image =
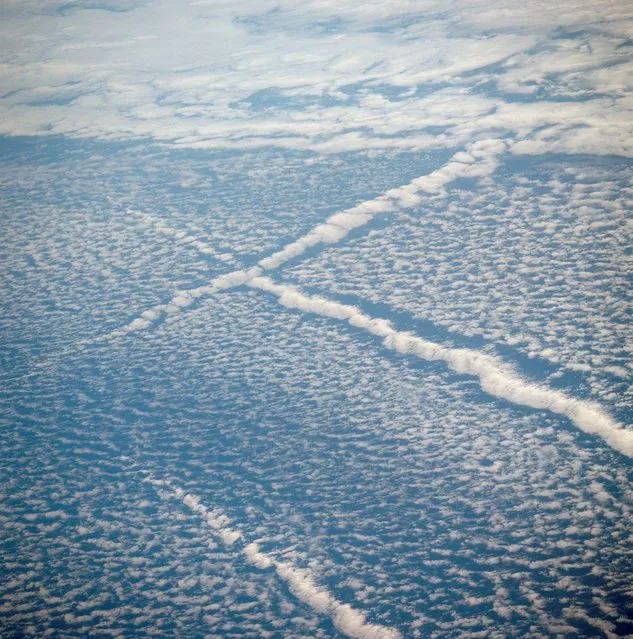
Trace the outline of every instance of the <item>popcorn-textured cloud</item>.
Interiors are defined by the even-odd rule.
[[[598,405],[571,398],[560,392],[525,382],[499,361],[483,353],[466,349],[451,349],[407,333],[398,331],[385,319],[369,317],[357,308],[315,296],[306,296],[291,286],[277,284],[268,278],[258,277],[247,282],[249,286],[274,294],[279,298],[279,303],[286,307],[335,319],[347,321],[350,325],[366,330],[372,334],[382,338],[385,346],[402,354],[411,354],[429,361],[444,361],[456,373],[477,376],[482,389],[494,396],[520,405],[538,409],[546,409],[566,416],[579,428],[585,432],[598,435],[616,450],[629,457],[633,457],[633,431],[626,430],[601,410]]]

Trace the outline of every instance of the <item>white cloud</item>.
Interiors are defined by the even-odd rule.
[[[478,136],[519,138],[523,152],[555,151],[632,154],[630,85],[626,71],[626,52],[619,47],[630,34],[633,12],[627,4],[613,0],[596,7],[574,0],[565,0],[545,9],[510,0],[493,8],[484,2],[391,2],[386,5],[318,1],[273,3],[257,0],[248,3],[202,2],[183,6],[175,1],[134,4],[126,11],[108,11],[76,3],[72,8],[58,2],[3,6],[1,82],[5,92],[0,101],[2,135],[62,135],[108,139],[148,139],[197,148],[276,146],[314,150],[321,153],[388,148],[457,147]],[[565,36],[565,29],[586,33],[580,40]],[[542,88],[558,100],[555,104],[537,94]],[[569,110],[577,110],[573,125],[584,130],[570,129]],[[517,94],[534,100],[516,103]],[[563,32],[552,38],[552,24]],[[578,94],[593,99],[578,103]],[[266,92],[277,99],[263,101]]]
[[[120,328],[101,336],[80,342],[80,346],[107,341],[121,337],[125,335],[150,328],[154,323],[166,315],[173,316],[203,296],[207,296],[245,284],[253,278],[259,276],[262,272],[260,268],[255,267],[250,269],[235,271],[216,277],[207,285],[200,286],[193,289],[177,291],[167,303],[157,305],[142,312],[141,315]]]
[[[358,308],[315,296],[304,295],[294,287],[275,283],[267,277],[259,277],[247,282],[249,286],[275,295],[283,306],[347,322],[352,325],[384,338],[383,342],[386,347],[402,354],[410,354],[429,361],[444,361],[454,372],[478,377],[482,390],[489,394],[521,406],[547,410],[565,416],[582,431],[599,436],[614,449],[629,457],[633,457],[633,431],[624,429],[595,403],[571,398],[562,392],[523,380],[499,359],[475,350],[448,348],[421,338],[410,333],[397,331],[387,320],[371,317],[361,312]]]
[[[420,192],[439,194],[451,182],[461,177],[480,178],[492,174],[497,166],[497,155],[503,153],[507,145],[500,141],[484,139],[469,145],[466,152],[459,152],[444,166],[403,186],[390,189],[384,194],[374,199],[365,201],[349,209],[336,213],[301,237],[271,255],[260,260],[259,265],[250,269],[233,271],[217,277],[207,285],[176,292],[170,301],[147,310],[126,325],[94,340],[90,340],[84,343],[98,342],[124,336],[131,333],[150,328],[152,324],[165,315],[174,315],[200,297],[241,286],[262,274],[262,269],[270,270],[278,268],[288,261],[303,254],[307,250],[319,244],[334,244],[346,237],[349,232],[370,222],[377,214],[391,212],[399,208],[406,208],[418,204],[421,198]],[[211,249],[207,244],[189,236],[185,232],[170,227],[146,213],[128,211],[150,225],[159,232],[180,241],[188,241],[204,253]]]
[[[399,639],[402,635],[395,629],[377,624],[368,623],[364,615],[350,606],[339,601],[325,588],[316,584],[310,570],[298,568],[286,561],[279,561],[271,555],[261,551],[258,542],[244,543],[240,551],[251,564],[262,570],[273,568],[278,576],[286,582],[292,594],[311,607],[315,612],[329,616],[336,627],[342,634],[353,639]],[[142,471],[144,476],[144,480],[159,489],[167,489],[169,495],[178,499],[194,512],[198,514],[215,532],[226,546],[230,546],[243,538],[242,533],[230,527],[230,521],[228,517],[216,509],[212,510],[205,506],[197,496],[188,493],[166,480],[157,480],[148,473]],[[126,463],[130,462],[130,458],[123,458]]]
[[[398,207],[407,208],[419,204],[421,200],[420,192],[437,194],[442,191],[447,184],[459,178],[479,178],[492,174],[496,167],[496,156],[505,150],[505,144],[497,140],[484,140],[468,146],[470,153],[459,152],[454,158],[441,168],[427,175],[415,179],[403,186],[391,189],[377,198],[363,202],[349,209],[335,214],[303,236],[272,255],[263,259],[259,263],[263,269],[276,269],[285,262],[302,254],[308,249],[320,243],[332,244],[341,240],[352,230],[370,222],[377,214],[391,212]]]
[[[162,220],[156,218],[145,212],[129,209],[127,213],[145,223],[156,231],[181,243],[189,245],[196,249],[199,253],[205,256],[211,256],[220,261],[227,263],[232,263],[236,260],[233,255],[224,251],[219,251],[215,249],[207,243],[200,240],[196,237],[185,231],[173,228],[168,225]]]

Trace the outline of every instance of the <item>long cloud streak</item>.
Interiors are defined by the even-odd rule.
[[[258,264],[265,269],[274,269],[286,262],[300,255],[317,244],[334,244],[344,238],[349,232],[370,222],[377,214],[391,212],[399,208],[407,208],[415,206],[423,200],[420,193],[433,194],[440,193],[447,184],[459,178],[479,178],[493,173],[496,167],[496,157],[505,150],[505,143],[498,140],[483,140],[469,145],[467,152],[459,152],[445,165],[429,174],[415,179],[403,186],[391,189],[377,198],[365,201],[349,209],[336,213],[302,237],[287,245],[279,251],[261,260]]]
[[[368,316],[355,307],[315,296],[307,296],[290,286],[275,283],[268,277],[257,277],[246,283],[251,287],[276,296],[280,304],[285,307],[344,321],[355,327],[363,329],[383,339],[384,346],[400,354],[409,354],[428,361],[443,361],[456,373],[478,377],[481,388],[488,394],[521,406],[547,410],[566,417],[583,432],[600,436],[610,447],[633,459],[633,431],[626,430],[602,410],[596,403],[571,398],[562,392],[526,381],[495,357],[470,349],[447,348],[409,333],[396,330],[388,320]]]
[[[562,392],[525,381],[496,358],[470,349],[446,348],[408,333],[395,330],[387,320],[371,318],[354,307],[316,297],[305,296],[292,287],[276,284],[262,275],[264,269],[275,269],[319,243],[333,244],[341,240],[353,229],[365,225],[378,213],[415,205],[421,201],[419,193],[440,193],[447,184],[459,178],[481,178],[493,173],[497,164],[497,156],[507,148],[500,140],[482,140],[469,146],[467,152],[459,152],[444,166],[403,186],[390,190],[378,197],[336,214],[278,252],[260,261],[258,266],[245,270],[234,271],[216,278],[206,285],[176,293],[169,302],[145,311],[125,326],[108,334],[82,343],[97,343],[149,328],[163,315],[171,315],[190,305],[198,298],[245,285],[277,295],[281,305],[342,320],[384,338],[384,346],[399,353],[410,354],[429,361],[444,361],[455,372],[477,376],[482,389],[489,394],[516,404],[537,409],[546,409],[569,418],[583,432],[598,435],[614,449],[629,457],[633,457],[633,431],[625,430],[595,403],[571,398]],[[173,230],[169,228],[167,234],[173,235]]]
[[[172,315],[189,306],[195,301],[200,298],[243,285],[263,273],[260,268],[256,267],[248,270],[233,271],[215,278],[208,284],[196,288],[177,291],[169,302],[157,305],[147,310],[126,325],[107,334],[97,337],[91,341],[95,343],[105,341],[149,328],[162,317],[166,315]]]
[[[400,639],[401,634],[395,629],[377,624],[368,623],[363,613],[339,601],[325,588],[316,584],[310,570],[298,568],[286,561],[279,561],[270,554],[262,552],[256,542],[246,543],[242,533],[232,528],[228,517],[218,509],[211,509],[204,505],[197,496],[188,493],[168,481],[155,479],[145,471],[141,471],[144,476],[144,481],[152,485],[159,490],[167,491],[167,495],[181,501],[191,510],[199,515],[221,540],[223,544],[230,546],[242,541],[241,552],[249,563],[262,570],[274,569],[276,573],[287,585],[293,595],[308,605],[317,613],[329,616],[337,629],[343,634],[352,639]],[[123,461],[132,461],[125,457]]]

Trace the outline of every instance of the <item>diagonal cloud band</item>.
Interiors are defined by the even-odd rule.
[[[277,560],[272,554],[262,552],[256,542],[246,542],[241,532],[231,528],[230,521],[226,515],[217,509],[211,509],[204,505],[199,498],[174,485],[170,481],[153,478],[147,471],[141,470],[145,481],[168,497],[180,500],[192,511],[200,516],[226,546],[237,545],[248,562],[261,570],[274,569],[278,577],[286,583],[291,593],[297,598],[312,608],[316,613],[328,616],[336,628],[344,635],[353,639],[401,639],[399,630],[385,626],[367,622],[364,614],[337,599],[325,587],[317,585],[312,574],[309,570],[297,567],[286,561]],[[130,462],[130,458],[124,458],[125,462]]]
[[[458,152],[444,165],[430,173],[416,178],[407,184],[389,190],[381,195],[334,214],[302,236],[271,255],[261,259],[256,267],[246,270],[237,270],[217,277],[207,285],[188,290],[178,291],[170,301],[147,310],[126,325],[94,340],[98,342],[123,336],[129,333],[147,329],[163,315],[175,314],[201,297],[243,285],[249,280],[262,274],[263,270],[273,270],[298,257],[317,245],[331,245],[341,241],[352,231],[366,225],[378,215],[416,206],[422,201],[422,195],[440,194],[452,182],[460,178],[481,178],[491,175],[496,169],[498,156],[506,150],[506,143],[495,139],[487,139],[472,143],[463,151]],[[138,217],[149,217],[152,224],[165,234],[177,238],[177,231],[144,214],[135,212]]]
[[[524,380],[499,359],[473,349],[445,347],[412,334],[394,329],[388,320],[368,316],[355,307],[321,297],[305,295],[294,287],[276,283],[266,277],[258,277],[247,282],[248,286],[276,296],[280,304],[288,308],[344,321],[355,327],[382,338],[385,347],[400,354],[409,354],[427,361],[443,361],[456,373],[477,377],[484,392],[517,405],[543,410],[567,417],[575,426],[584,432],[598,436],[614,449],[626,456],[633,458],[633,431],[627,430],[614,420],[596,403],[572,398],[562,392]]]

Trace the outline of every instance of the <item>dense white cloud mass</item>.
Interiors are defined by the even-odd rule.
[[[515,0],[243,0],[69,0],[10,0],[0,5],[0,278],[1,282],[0,490],[0,635],[10,637],[172,637],[216,639],[380,639],[633,636],[630,585],[633,526],[633,363],[631,275],[633,232],[633,4],[617,0],[528,3]]]
[[[633,33],[633,11],[626,1],[612,0],[594,7],[578,0],[565,0],[553,6],[514,2],[401,2],[377,3],[273,2],[254,0],[247,2],[143,2],[135,3],[49,2],[7,3],[2,7],[1,132],[8,135],[56,134],[107,139],[148,138],[196,148],[279,146],[328,152],[392,148],[414,149],[463,145],[477,136],[504,135],[515,141],[514,152],[531,154],[549,151],[631,154],[631,61],[629,39]]]

